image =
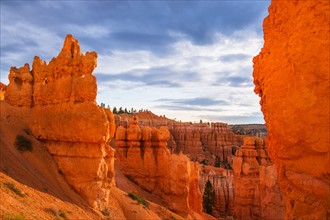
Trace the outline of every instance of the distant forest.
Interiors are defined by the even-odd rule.
[[[147,109],[142,109],[138,110],[133,108],[129,109],[121,107],[117,108],[118,107],[113,107],[112,109],[112,113],[117,114],[134,114],[144,112],[149,112],[149,110]],[[101,103],[100,107],[111,109],[111,108],[108,104],[107,106],[103,103]]]

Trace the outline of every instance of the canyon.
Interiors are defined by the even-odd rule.
[[[21,215],[29,219],[50,219],[54,218],[73,219],[229,219],[329,219],[330,185],[329,181],[330,111],[329,83],[330,57],[329,39],[330,5],[329,1],[285,1],[273,0],[263,24],[265,42],[260,54],[253,59],[255,92],[261,97],[260,104],[267,126],[241,125],[233,126],[226,123],[199,123],[179,122],[147,111],[134,114],[113,114],[110,110],[96,104],[97,89],[96,78],[93,74],[98,58],[97,52],[81,52],[78,40],[67,34],[61,52],[48,63],[36,56],[32,63],[32,70],[28,63],[19,68],[11,67],[8,75],[9,85],[0,84],[0,134],[1,140],[0,186],[1,197],[7,202],[0,204],[0,217],[6,219],[11,219]],[[209,197],[212,202],[210,211],[203,207]],[[205,188],[211,184],[211,190]]]

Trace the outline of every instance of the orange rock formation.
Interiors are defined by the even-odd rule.
[[[330,99],[329,95],[330,87],[330,48],[329,43],[330,25],[330,1],[317,0],[313,1],[285,1],[273,0],[269,9],[269,15],[264,21],[264,46],[259,55],[254,58],[254,74],[255,91],[261,98],[261,104],[269,135],[268,140],[269,152],[272,160],[276,164],[280,186],[286,201],[286,219],[328,219],[330,212],[330,185],[329,181],[330,169],[329,155],[330,137]]]
[[[205,166],[203,165],[201,169],[199,183],[202,193],[204,193],[205,184],[208,180],[211,182],[215,195],[213,207],[213,211],[212,215],[218,218],[223,217],[221,218],[227,217],[234,216],[234,201],[235,197],[234,176],[232,170],[227,170],[223,168],[219,168],[211,166]]]
[[[184,216],[188,215],[190,211],[201,212],[202,210],[201,194],[198,186],[199,170],[198,164],[190,161],[187,157],[181,154],[177,155],[171,154],[169,150],[166,148],[167,142],[170,138],[170,134],[167,128],[163,127],[158,129],[145,126],[140,129],[137,117],[133,117],[132,121],[127,129],[121,126],[117,128],[116,135],[116,163],[119,168],[124,174],[135,182],[140,186],[150,192],[161,197],[170,209]]]
[[[226,123],[197,123],[179,122],[162,117],[157,116],[150,112],[143,112],[135,114],[138,116],[138,124],[141,126],[147,126],[159,128],[159,127],[164,126],[168,127],[171,134],[169,141],[167,143],[170,150],[175,153],[181,152],[189,156],[192,160],[201,162],[205,159],[209,165],[214,165],[215,161],[215,156],[219,156],[220,160],[226,163],[231,163],[235,151],[243,142],[243,136],[234,134],[233,132]],[[116,115],[116,122],[117,126],[128,127],[128,121],[134,116],[125,114]]]
[[[284,204],[277,180],[276,168],[271,163],[268,157],[266,147],[265,149],[263,138],[247,137],[244,140],[244,144],[240,149],[236,151],[236,156],[233,162],[233,167],[235,174],[234,178],[235,192],[235,214],[238,219],[283,219],[284,215]]]
[[[35,56],[31,72],[28,63],[21,68],[11,67],[9,77],[9,83],[5,95],[5,101],[13,107],[21,107],[22,111],[28,111],[28,127],[36,138],[47,146],[50,153],[54,155],[60,170],[74,189],[85,197],[93,207],[101,209],[107,206],[110,187],[114,185],[113,173],[114,151],[108,144],[114,133],[114,121],[111,111],[107,112],[96,105],[96,80],[92,73],[96,65],[97,54],[95,52],[82,54],[77,40],[69,34],[65,40],[63,48],[58,57],[52,59],[48,65],[39,58]]]
[[[6,91],[6,87],[8,87],[4,84],[0,82],[0,101],[4,100],[5,93]]]

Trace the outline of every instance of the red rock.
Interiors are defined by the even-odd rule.
[[[4,100],[6,90],[7,86],[4,84],[0,82],[0,101]]]
[[[202,212],[201,194],[198,186],[199,170],[198,164],[192,162],[185,156],[181,154],[177,155],[171,154],[166,146],[170,136],[169,132],[164,126],[159,129],[147,127],[140,129],[137,123],[137,117],[134,117],[130,125],[126,130],[124,127],[118,127],[116,137],[116,163],[120,170],[128,177],[146,190],[160,196],[166,203],[170,209],[184,216],[188,215],[190,211]]]
[[[24,66],[20,68],[12,67],[10,69],[10,73],[8,77],[9,81],[9,83],[6,89],[5,98],[5,99],[10,105],[14,106],[18,106],[31,107],[33,102],[32,99],[32,95],[33,91],[32,89],[33,77],[30,71],[30,68],[28,64],[25,64]]]
[[[330,53],[329,37],[330,29],[330,1],[317,0],[313,1],[283,1],[273,0],[269,9],[269,15],[264,21],[264,46],[259,55],[254,58],[254,75],[255,91],[261,98],[260,102],[269,134],[267,139],[270,157],[277,167],[279,181],[286,203],[286,219],[328,219],[330,211],[329,206],[330,197],[329,172],[330,174],[329,157],[330,129],[330,99],[329,95],[330,87]]]
[[[219,168],[211,166],[205,166],[203,165],[201,169],[199,185],[203,195],[204,191],[205,184],[208,179],[211,183],[215,193],[215,197],[212,215],[218,218],[222,217],[234,216],[234,201],[235,197],[234,176],[232,170],[227,170],[223,168]]]
[[[32,72],[27,64],[20,68],[12,67],[9,76],[9,83],[5,95],[5,101],[12,106],[22,107],[21,111],[29,111],[28,126],[34,136],[45,145],[57,161],[58,167],[70,185],[78,192],[95,208],[102,209],[107,207],[110,189],[114,184],[114,150],[107,144],[114,135],[115,129],[114,119],[111,112],[96,105],[96,78],[91,74],[96,65],[97,54],[95,52],[82,54],[77,40],[69,34],[65,40],[63,48],[59,55],[47,64],[39,58],[34,58]]]
[[[283,219],[284,215],[284,201],[283,201],[277,180],[276,169],[274,165],[270,163],[269,159],[266,153],[266,150],[263,139],[252,137],[246,137],[244,140],[244,144],[240,149],[236,151],[236,156],[233,161],[235,193],[235,214],[238,219]]]

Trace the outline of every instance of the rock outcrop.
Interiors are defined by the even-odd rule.
[[[233,161],[235,193],[235,216],[239,219],[283,219],[284,215],[284,205],[278,183],[276,182],[277,178],[276,169],[270,161],[268,157],[266,148],[265,148],[263,139],[251,137],[244,138],[244,144],[240,149],[236,151],[236,156]]]
[[[219,168],[211,166],[205,166],[203,165],[201,169],[200,176],[199,185],[203,195],[204,191],[205,185],[208,179],[210,181],[214,191],[215,195],[212,215],[218,218],[227,218],[234,215],[234,201],[235,197],[234,176],[232,170],[227,170],[223,168]]]
[[[37,56],[33,60],[32,71],[27,63],[21,68],[11,67],[9,77],[9,84],[6,89],[5,100],[9,104],[18,108],[29,109],[28,126],[34,136],[47,147],[50,153],[55,157],[59,169],[73,188],[87,199],[94,208],[102,209],[107,206],[109,191],[114,184],[114,151],[108,144],[114,134],[114,119],[112,113],[97,106],[95,101],[97,88],[95,76],[91,75],[96,65],[97,54],[94,52],[82,54],[77,40],[69,34],[65,40],[63,48],[58,57],[52,59],[48,65]]]
[[[260,102],[268,131],[268,142],[270,156],[277,168],[278,178],[283,195],[286,201],[286,219],[327,219],[330,215],[330,184],[329,180],[330,170],[329,152],[330,140],[330,82],[330,47],[329,43],[330,25],[330,1],[317,0],[313,1],[283,1],[273,0],[269,8],[269,16],[265,18],[263,26],[265,43],[259,55],[254,58],[254,75],[255,91],[261,98]]]
[[[171,134],[170,138],[167,142],[167,146],[172,152],[177,154],[180,152],[189,156],[193,161],[197,161],[205,163],[209,165],[214,165],[216,158],[218,156],[222,163],[227,165],[231,164],[232,159],[235,154],[235,150],[242,145],[244,136],[242,135],[236,135],[229,127],[227,123],[199,123],[179,122],[168,119],[162,116],[157,116],[150,112],[141,112],[133,115],[138,116],[138,124],[141,126],[146,126],[158,128],[164,126],[168,127]],[[116,125],[126,128],[128,127],[128,121],[132,119],[133,114],[121,114],[115,116]]]
[[[201,212],[202,208],[201,195],[198,184],[199,172],[199,168],[198,164],[190,161],[187,157],[182,154],[177,155],[173,154],[166,148],[170,135],[168,129],[164,127],[158,129],[146,126],[139,128],[137,117],[133,117],[132,121],[127,129],[121,126],[117,128],[116,135],[116,163],[120,170],[130,179],[135,182],[144,189],[152,193],[161,197],[170,209],[186,217],[190,211]]]
[[[0,82],[0,101],[4,100],[6,90],[7,86],[4,84]]]

